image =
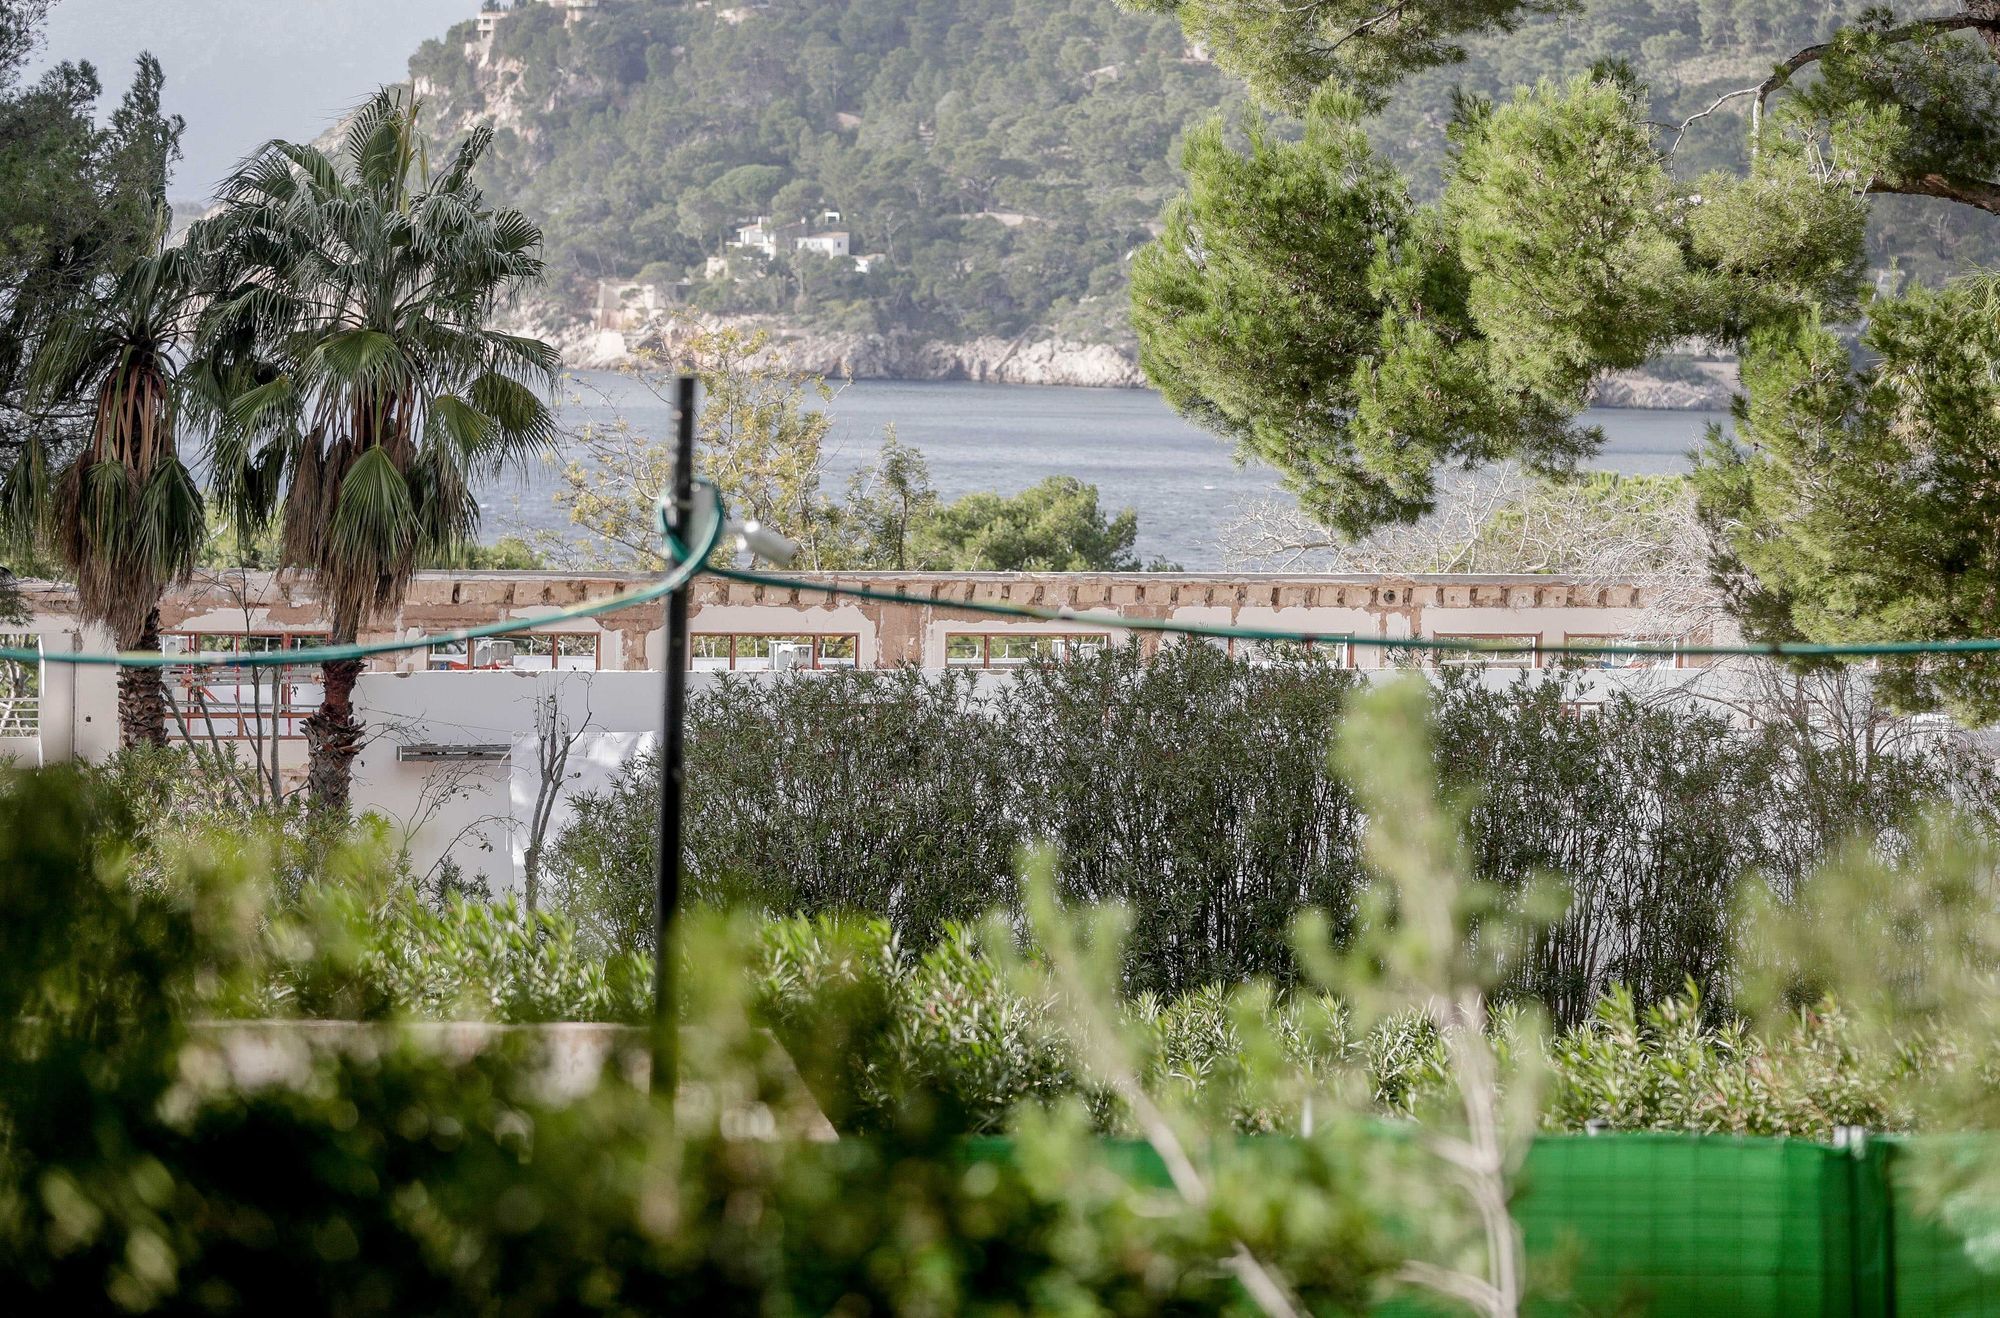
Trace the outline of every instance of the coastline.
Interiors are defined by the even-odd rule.
[[[988,336],[961,341],[942,340],[906,331],[879,333],[805,330],[775,317],[722,317],[702,325],[768,336],[760,364],[834,380],[941,382],[1143,390],[1150,387],[1130,347],[1030,332],[1011,339]],[[616,370],[648,357],[667,357],[698,330],[685,319],[655,316],[614,325],[573,321],[559,327],[525,317],[521,329],[554,342],[571,370]],[[1734,362],[1702,362],[1669,376],[1642,369],[1609,374],[1594,385],[1588,406],[1653,411],[1727,411],[1739,385]]]

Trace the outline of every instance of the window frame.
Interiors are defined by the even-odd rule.
[[[1303,640],[1273,641],[1250,638],[1228,637],[1225,653],[1232,658],[1241,658],[1253,662],[1259,657],[1258,648],[1272,646],[1302,646],[1308,654],[1314,654],[1326,647],[1338,647],[1336,667],[1343,669],[1356,669],[1358,665],[1358,649],[1351,634],[1329,634],[1310,637]]]
[[[17,674],[24,690],[11,696],[12,703],[0,711],[0,737],[17,738],[36,738],[42,733],[40,720],[44,690],[44,671],[46,664],[44,638],[41,633],[0,631],[0,646],[13,649],[32,649],[44,657],[31,664],[11,660],[0,664],[0,685],[10,685]],[[0,701],[9,700],[8,696],[0,695]]]
[[[308,663],[261,666],[169,664],[162,672],[180,718],[169,717],[168,736],[191,745],[209,738],[219,741],[258,741],[271,734],[279,741],[304,740],[303,724],[321,706],[295,700],[297,687],[322,685],[317,664]],[[245,641],[277,639],[276,653],[311,648],[330,643],[329,632],[237,631],[178,629],[161,633],[163,650],[171,639],[186,640],[191,646],[179,654],[270,653],[274,650],[244,650]],[[203,673],[257,674],[264,666],[277,675],[270,704],[261,709],[239,700],[225,705],[195,699],[195,689]],[[229,649],[205,648],[203,642],[229,641]],[[251,725],[270,725],[271,733],[250,730]]]
[[[692,633],[689,638],[689,672],[845,671],[860,668],[861,638],[860,633],[796,631],[777,632],[759,631],[713,631]],[[744,640],[773,642],[780,641],[810,641],[812,646],[811,661],[805,669],[780,670],[768,662],[769,656],[743,655],[739,643]],[[726,640],[728,652],[724,666],[704,668],[698,666],[703,657],[714,661],[719,656],[701,656],[695,652],[703,641]],[[852,651],[845,662],[828,662],[827,645],[829,641],[843,643]],[[741,666],[740,660],[766,658],[764,667],[746,668]]]
[[[433,645],[426,649],[426,672],[560,672],[603,671],[603,633],[594,631],[546,631],[528,628],[517,632],[501,633],[481,640],[520,642],[529,639],[549,641],[551,663],[547,668],[514,664],[503,667],[494,666],[475,668],[470,663],[470,657],[479,641],[464,642],[466,663],[460,664],[447,662],[440,666],[439,659],[450,659],[450,653],[440,654],[441,646]],[[592,664],[589,668],[558,668],[553,660],[559,657],[560,645],[566,641],[582,641],[590,643]]]
[[[1496,649],[1488,652],[1429,650],[1429,662],[1434,667],[1464,667],[1468,668],[1528,671],[1543,667],[1543,633],[1435,632],[1424,638],[1435,643],[1526,641],[1528,645],[1507,650]],[[1526,662],[1496,662],[1496,656],[1525,653]]]
[[[1640,671],[1685,668],[1689,666],[1680,644],[1668,638],[1592,633],[1576,633],[1564,632],[1563,637],[1564,644],[1604,645],[1627,644],[1673,646],[1672,657],[1663,661],[1660,656],[1570,656],[1583,659],[1596,671]],[[1642,659],[1648,662],[1629,662]]]
[[[1079,656],[1068,652],[1068,647],[1078,642],[1090,642],[1107,651],[1115,644],[1111,632],[1054,632],[1004,630],[981,632],[949,632],[944,635],[944,668],[974,671],[1005,671],[1020,668],[1043,656],[1034,654],[1022,659],[1004,658],[996,662],[992,655],[993,641],[1026,641],[1032,644],[1047,642],[1063,644],[1065,652],[1051,656],[1061,663]],[[977,659],[954,659],[951,654],[953,643],[967,640],[978,641],[980,654]]]

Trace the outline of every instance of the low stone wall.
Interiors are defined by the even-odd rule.
[[[483,1022],[364,1022],[325,1020],[206,1021],[194,1026],[192,1046],[184,1065],[207,1082],[245,1090],[306,1084],[316,1060],[331,1053],[370,1058],[412,1046],[452,1063],[464,1063],[495,1047],[524,1045],[539,1052],[541,1099],[555,1103],[575,1101],[615,1074],[636,1087],[646,1088],[651,1067],[645,1029],[596,1023],[505,1025]],[[779,1097],[765,1100],[683,1080],[675,1100],[681,1112],[716,1120],[732,1138],[833,1140],[837,1135],[794,1070]]]

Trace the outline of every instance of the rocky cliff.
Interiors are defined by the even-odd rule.
[[[985,337],[962,341],[943,341],[906,332],[852,333],[805,330],[772,317],[731,317],[707,323],[769,335],[764,360],[773,367],[832,378],[941,381],[1143,389],[1147,383],[1131,349],[1119,345],[1032,333],[1012,339]],[[1627,371],[1607,375],[1592,389],[1593,406],[1669,410],[1726,411],[1738,386],[1734,363],[1706,362],[1691,370],[1685,365],[1670,373]],[[661,317],[629,329],[600,329],[582,321],[555,327],[529,318],[519,327],[557,343],[571,369],[618,369],[644,356],[667,359],[695,331],[688,321]]]
[[[1010,384],[1137,388],[1146,383],[1133,354],[1118,346],[1030,334],[1011,339],[985,337],[952,343],[905,332],[849,333],[802,330],[774,318],[734,317],[709,323],[769,335],[764,361],[777,368],[842,379],[955,380]],[[694,331],[686,321],[656,320],[634,329],[601,329],[585,324],[538,331],[558,344],[572,369],[611,369],[626,365],[643,355],[667,358]]]
[[[1670,410],[1727,411],[1741,383],[1734,361],[1706,361],[1691,363],[1679,361],[1672,372],[1640,370],[1611,373],[1598,380],[1592,390],[1591,403],[1600,407]]]

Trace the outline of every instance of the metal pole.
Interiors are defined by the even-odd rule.
[[[652,1091],[673,1104],[678,1080],[674,939],[678,917],[683,856],[682,817],[685,779],[684,732],[690,650],[688,584],[669,594],[666,607],[664,697],[661,754],[660,823],[657,877],[655,1006]],[[691,375],[678,379],[675,459],[671,507],[673,530],[685,543],[689,536],[692,507],[696,381]]]

